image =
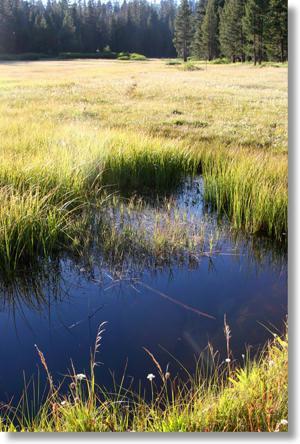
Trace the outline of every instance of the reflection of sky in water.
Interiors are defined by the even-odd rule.
[[[14,393],[18,395],[23,387],[23,369],[28,379],[40,365],[34,343],[42,350],[55,380],[66,374],[72,360],[78,373],[88,370],[90,349],[94,343],[98,325],[103,321],[108,321],[100,349],[99,360],[104,363],[97,371],[97,381],[108,386],[112,380],[107,369],[115,370],[116,378],[120,378],[127,361],[127,383],[131,377],[145,381],[146,375],[156,370],[142,347],[147,347],[157,357],[163,368],[170,362],[169,370],[174,373],[178,371],[178,366],[170,354],[180,361],[187,369],[192,370],[197,355],[204,349],[209,341],[224,357],[225,345],[223,330],[223,319],[225,312],[232,332],[231,345],[235,358],[239,359],[247,344],[253,345],[255,350],[270,336],[262,324],[272,328],[282,328],[287,308],[286,265],[273,264],[268,254],[264,255],[258,265],[253,258],[249,259],[244,245],[244,255],[215,255],[212,260],[206,257],[201,258],[199,265],[193,269],[186,266],[175,266],[170,270],[163,268],[158,271],[144,271],[137,280],[124,279],[119,282],[112,281],[109,274],[95,269],[93,279],[67,261],[61,262],[59,284],[59,296],[55,296],[52,287],[43,286],[46,297],[38,309],[32,309],[21,299],[14,311],[9,304],[2,305],[0,313],[0,400],[7,401]],[[186,207],[199,216],[199,202],[192,211],[194,196],[186,192],[187,205],[182,196],[177,201],[179,208]],[[197,311],[204,312],[214,317],[213,319],[200,315]],[[226,241],[224,252],[230,251],[230,242]]]

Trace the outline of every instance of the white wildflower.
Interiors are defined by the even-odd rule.
[[[274,361],[273,360],[269,360],[269,362],[268,363],[271,368],[274,364]]]
[[[245,354],[243,354],[241,355],[244,360],[245,358]]]
[[[76,379],[80,381],[84,380],[85,378],[86,380],[86,375],[82,373],[80,373],[76,375]]]
[[[275,432],[280,432],[280,430],[282,426],[286,426],[288,425],[288,421],[285,419],[281,419],[279,423],[277,423],[276,427]]]
[[[64,399],[61,403],[62,406],[66,405],[67,403],[66,399],[65,401]]]
[[[230,358],[226,358],[225,361],[226,363],[230,363],[231,361],[231,359]]]
[[[152,381],[155,377],[155,375],[151,373],[150,372],[147,376],[147,378],[151,383]]]

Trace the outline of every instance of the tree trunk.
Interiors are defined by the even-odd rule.
[[[259,65],[261,65],[262,61],[262,38],[260,35],[259,44]]]
[[[261,65],[263,57],[263,26],[263,21],[261,18],[261,23],[259,39],[259,64]]]
[[[187,51],[186,42],[184,42],[183,54],[183,58],[184,62],[187,62]]]

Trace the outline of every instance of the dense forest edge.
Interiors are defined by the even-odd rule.
[[[143,0],[103,3],[94,0],[71,2],[67,0],[50,0],[46,2],[31,0],[0,0],[0,60],[33,60],[45,58],[105,58],[127,60],[143,60],[147,57],[156,58],[171,58],[177,55],[186,61],[188,57],[207,60],[251,61],[259,64],[265,61],[276,61],[283,62],[287,60],[288,9],[286,0],[205,0],[193,1],[183,0],[179,3],[173,0],[162,0],[153,4]]]

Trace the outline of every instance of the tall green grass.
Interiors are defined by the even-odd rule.
[[[150,400],[146,401],[143,393],[134,393],[124,385],[124,375],[119,385],[115,380],[115,389],[112,393],[97,385],[95,376],[96,354],[100,346],[103,330],[102,324],[98,332],[95,349],[91,356],[90,375],[77,374],[74,368],[69,377],[69,393],[62,394],[60,388],[54,385],[50,369],[42,352],[38,349],[38,353],[48,378],[48,395],[40,407],[35,411],[31,410],[26,390],[17,407],[3,406],[0,418],[0,431],[46,432],[176,432],[287,432],[288,416],[288,336],[274,338],[256,358],[252,359],[246,356],[242,365],[236,364],[228,358],[226,362],[220,362],[217,355],[210,346],[198,363],[194,375],[189,375],[188,381],[184,383],[169,372],[164,372],[153,355],[147,350],[156,367],[155,375],[148,374]]]
[[[82,136],[76,137],[72,136],[74,143],[62,146],[50,128],[49,135],[41,140],[42,146],[38,150],[34,133],[32,139],[22,141],[23,145],[11,149],[8,155],[2,153],[0,168],[0,201],[1,205],[0,220],[0,255],[3,270],[14,270],[26,260],[30,260],[41,255],[46,256],[55,251],[64,250],[68,242],[79,236],[82,229],[80,214],[101,212],[101,204],[109,194],[117,190],[125,194],[136,193],[166,193],[177,187],[194,164],[188,153],[174,151],[169,144],[159,145],[157,140],[146,137],[140,140],[135,136],[127,136],[123,134],[105,133],[97,141],[87,136],[85,140],[86,148],[82,149]]]
[[[16,269],[23,258],[31,260],[37,254],[47,255],[66,246],[66,240],[76,236],[75,229],[79,229],[78,214],[92,208],[101,212],[101,202],[110,193],[118,191],[125,195],[137,194],[144,195],[163,195],[175,190],[187,176],[203,171],[205,198],[220,214],[226,214],[234,227],[250,233],[264,233],[276,239],[281,239],[287,233],[287,160],[282,154],[261,153],[247,149],[226,149],[217,146],[214,151],[207,146],[185,145],[182,141],[172,142],[147,136],[140,136],[116,131],[100,133],[97,139],[87,133],[84,150],[82,136],[75,132],[67,145],[61,146],[52,131],[42,143],[44,147],[37,151],[34,138],[25,141],[29,148],[11,150],[9,155],[2,155],[0,167],[1,200],[0,225],[0,255],[3,269]],[[23,156],[27,151],[27,161]]]
[[[20,265],[30,262],[35,263],[41,255],[46,258],[71,244],[74,236],[78,228],[73,217],[73,213],[79,208],[73,200],[53,203],[53,193],[41,194],[38,188],[29,190],[23,194],[19,194],[11,187],[6,186],[0,189],[0,200],[1,204],[0,211],[0,269],[2,274],[7,275],[14,272]]]
[[[280,155],[262,153],[246,150],[226,150],[222,149],[217,152],[206,151],[202,152],[201,162],[205,186],[204,191],[205,198],[219,213],[227,215],[235,228],[242,229],[250,233],[263,233],[276,239],[280,239],[287,234],[288,227],[287,222],[288,198],[287,179],[287,159]]]

